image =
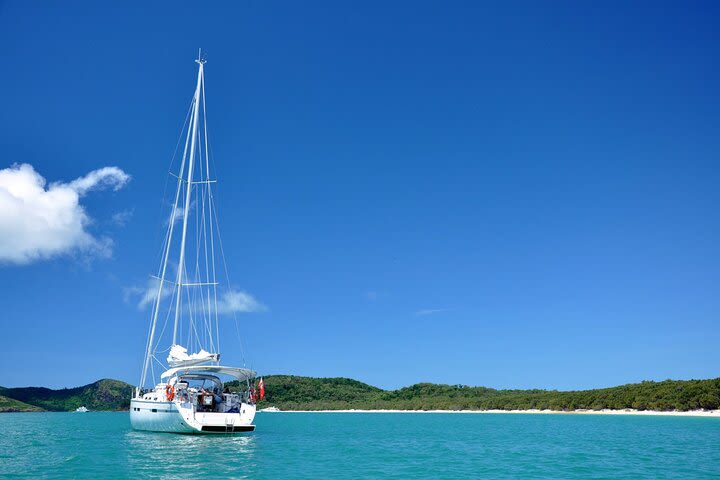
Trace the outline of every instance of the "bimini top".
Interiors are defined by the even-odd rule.
[[[256,372],[248,369],[215,365],[193,365],[189,366],[171,368],[160,375],[162,379],[173,377],[176,375],[181,375],[189,373],[201,373],[224,374],[233,377],[238,380],[241,381],[253,378],[256,376]]]

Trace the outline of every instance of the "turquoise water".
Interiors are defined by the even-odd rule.
[[[0,477],[69,478],[139,478],[143,476],[162,478],[217,477],[271,479],[295,478],[318,479],[392,478],[399,479],[432,478],[481,478],[614,479],[671,478],[675,479],[720,478],[720,418],[512,414],[259,413],[256,433],[230,436],[194,436],[131,431],[127,412],[117,413],[50,413],[0,414]]]

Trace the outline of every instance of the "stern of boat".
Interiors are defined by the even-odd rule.
[[[228,433],[247,432],[256,430],[253,422],[256,412],[256,405],[247,404],[243,403],[238,413],[204,412],[195,412],[194,417],[194,424],[199,433]]]
[[[256,430],[253,422],[256,412],[256,405],[243,403],[237,413],[219,412],[197,412],[191,403],[148,400],[133,398],[130,404],[130,421],[133,429],[145,431],[196,434],[232,433],[250,432]]]

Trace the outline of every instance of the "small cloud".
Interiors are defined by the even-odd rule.
[[[122,287],[123,293],[123,299],[125,303],[131,303],[134,297],[142,293],[143,289],[139,287],[132,286],[132,287]]]
[[[177,208],[171,211],[170,216],[166,222],[166,225],[169,225],[171,222],[174,223],[182,219],[184,214],[184,208],[182,207],[177,207]]]
[[[160,283],[159,279],[153,277],[149,279],[145,287],[132,286],[123,288],[123,295],[125,303],[133,303],[137,302],[137,306],[138,310],[144,310],[156,300]],[[172,294],[172,289],[167,286],[162,289],[162,298],[165,298]]]
[[[415,312],[416,317],[417,316],[423,316],[432,315],[438,313],[444,312],[448,310],[447,308],[440,308],[438,309],[422,309]]]
[[[218,298],[217,310],[218,314],[243,313],[250,313],[267,311],[267,307],[258,301],[251,295],[243,291],[228,290]]]
[[[76,192],[81,196],[94,189],[101,189],[107,187],[112,187],[115,192],[123,187],[130,179],[130,176],[117,167],[106,167],[92,171],[86,175],[78,178],[65,185]],[[60,183],[54,183],[51,187],[64,185]]]
[[[173,211],[172,209],[168,218],[165,222],[166,227],[171,222],[177,222],[182,220],[184,216],[185,210],[183,206],[178,206]],[[189,207],[189,212],[193,212],[196,205],[196,200],[192,200]]]
[[[258,301],[249,293],[242,291],[229,290],[223,293],[218,292],[217,307],[217,314],[222,315],[237,313],[254,313],[268,311],[267,307]],[[137,303],[138,310],[144,310],[153,304],[157,298],[160,280],[154,277],[150,279],[145,287],[132,286],[123,288],[123,295],[125,303]],[[173,295],[174,288],[172,284],[165,286],[162,290],[162,300]],[[194,304],[193,309],[201,309],[201,304]]]
[[[115,225],[119,227],[123,227],[129,222],[135,212],[131,210],[124,210],[119,212],[114,213],[111,218],[111,222]]]
[[[92,222],[80,200],[88,192],[109,187],[117,191],[130,181],[130,176],[117,167],[105,167],[91,172],[68,183],[55,182],[47,186],[47,181],[29,164],[16,165],[0,170],[0,263],[26,264],[64,254],[81,253],[92,256],[109,257],[112,253],[112,240],[105,237],[95,237],[87,229]]]

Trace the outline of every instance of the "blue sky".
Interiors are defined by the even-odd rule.
[[[106,377],[138,382],[149,315],[136,295],[154,270],[168,206],[162,202],[170,161],[195,84],[197,47],[207,52],[206,78],[211,142],[219,177],[218,206],[232,285],[267,306],[267,311],[239,314],[248,365],[262,373],[353,377],[388,389],[423,381],[519,388],[591,388],[649,379],[717,377],[720,363],[719,183],[720,121],[717,8],[709,2],[642,3],[528,2],[482,5],[477,2],[254,2],[213,6],[167,4],[108,7],[97,2],[62,4],[0,3],[0,89],[5,92],[0,117],[0,171],[13,173],[22,163],[67,194],[69,203],[45,202],[41,207],[87,217],[80,231],[67,232],[67,244],[26,226],[35,205],[25,202],[13,213],[0,185],[0,329],[0,386],[75,386]],[[240,363],[237,336],[230,321],[223,324],[225,361]],[[80,178],[93,184],[86,192],[70,182]],[[34,244],[40,257],[21,257]]]

